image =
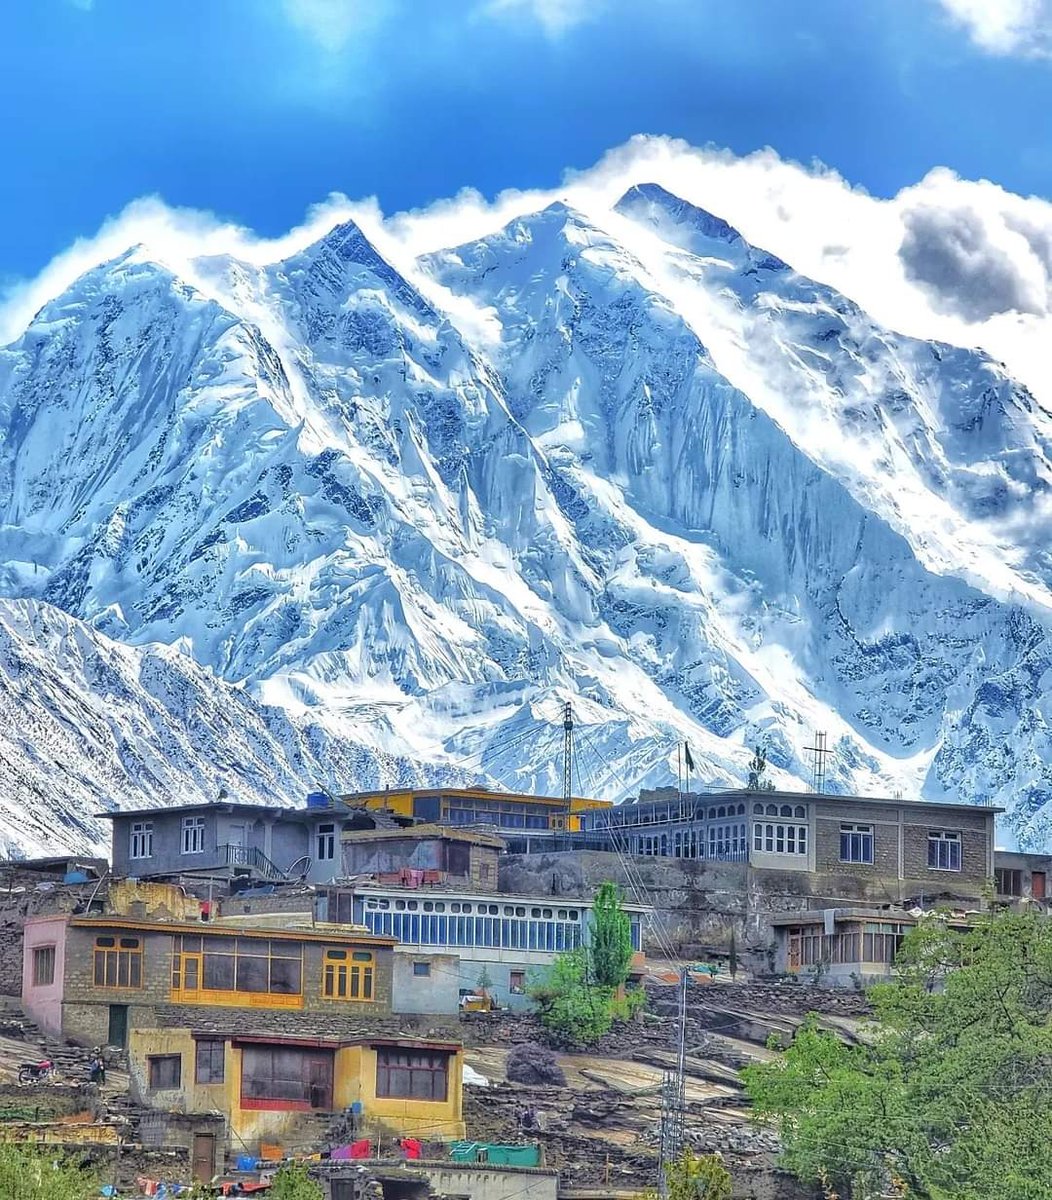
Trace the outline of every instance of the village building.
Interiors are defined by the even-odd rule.
[[[343,873],[339,839],[347,829],[375,829],[382,819],[352,808],[321,793],[311,793],[304,808],[237,803],[220,800],[211,803],[100,813],[112,822],[112,869],[114,876],[158,879],[212,880],[222,884],[302,878],[312,881],[326,881]]]
[[[393,939],[343,927],[282,929],[199,921],[158,921],[119,916],[62,914],[32,918],[25,923],[22,1007],[47,1033],[87,1044],[125,1046],[130,1029],[160,1025],[192,1025],[200,1010],[242,1009],[259,1012],[372,1015],[392,1012]]]
[[[844,908],[779,915],[772,919],[776,937],[775,971],[835,986],[863,987],[892,977],[895,960],[904,938],[923,916],[916,911],[891,908],[880,911],[864,908]],[[928,915],[932,919],[945,920],[962,929],[968,928],[968,914],[958,913]]]
[[[1045,909],[1049,901],[1048,881],[1052,870],[1052,855],[1015,852],[999,850],[995,852],[994,883],[994,897],[997,902],[1007,904],[1033,903]]]
[[[667,788],[642,792],[638,801],[582,816],[584,840],[597,847],[609,847],[627,855],[670,857],[746,865],[758,888],[764,885],[759,873],[768,873],[772,890],[779,890],[778,876],[808,877],[816,893],[886,902],[922,896],[979,899],[993,877],[996,808],[896,799],[739,790],[704,795]]]
[[[268,1146],[271,1156],[309,1151],[322,1139],[334,1113],[353,1112],[357,1133],[372,1138],[423,1135],[430,1141],[455,1140],[464,1136],[462,1093],[463,1050],[459,1041],[373,1035],[350,1037],[320,1029],[310,1036],[270,1033],[263,1029],[234,1031],[220,1023],[216,1028],[135,1028],[130,1034],[128,1053],[132,1095],[143,1104],[180,1117],[178,1126],[185,1129],[187,1116],[221,1113],[225,1121],[213,1152],[260,1154]],[[196,1157],[202,1155],[201,1136],[218,1132],[191,1128]]]
[[[501,832],[542,831],[576,831],[582,828],[582,818],[585,813],[607,810],[613,807],[609,801],[574,796],[567,802],[564,798],[498,791],[482,788],[437,788],[388,789],[344,795],[340,799],[349,806],[388,812],[397,816],[418,821],[457,826],[474,825],[490,826]]]
[[[482,986],[500,1006],[523,1010],[531,1005],[526,991],[531,978],[552,965],[557,954],[588,944],[591,933],[591,899],[562,896],[543,900],[493,891],[411,888],[369,882],[346,889],[330,889],[324,901],[330,913],[335,903],[348,905],[352,921],[381,936],[396,938],[401,951],[449,955],[456,960],[459,995],[473,994]],[[630,920],[634,975],[642,971],[643,926],[649,911],[645,905],[628,903],[624,906]]]
[[[341,839],[343,877],[372,876],[383,882],[401,882],[421,884],[447,883],[456,886],[491,888],[496,886],[499,856],[505,845],[502,839],[490,833],[426,823],[405,828],[345,831]]]

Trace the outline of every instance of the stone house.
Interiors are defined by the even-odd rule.
[[[995,851],[994,896],[999,903],[1017,904],[1025,901],[1035,903],[1045,908],[1049,901],[1048,879],[1052,869],[1052,855],[1003,851]]]
[[[131,1030],[128,1053],[132,1094],[143,1105],[186,1119],[221,1114],[224,1122],[213,1150],[217,1165],[219,1152],[259,1154],[264,1145],[277,1146],[279,1154],[315,1149],[335,1113],[353,1111],[356,1130],[363,1137],[424,1135],[428,1140],[452,1140],[464,1137],[462,1096],[463,1052],[460,1042],[381,1034],[349,1036],[337,1026],[326,1030],[317,1026],[310,1035],[269,1032],[266,1019],[253,1029],[235,1030],[221,1023],[216,1027],[142,1027]],[[195,1157],[200,1154],[201,1131],[194,1129]]]
[[[211,921],[160,921],[119,916],[62,914],[27,920],[24,933],[22,998],[25,1011],[49,1033],[86,1044],[126,1045],[130,1029],[191,1022],[188,1012],[240,1009],[252,1013],[288,1013],[293,1019],[312,1012],[326,1017],[351,1014],[369,1019],[391,1013],[394,940],[340,927],[265,928]]]
[[[496,885],[498,857],[506,845],[502,839],[492,834],[424,823],[407,829],[348,830],[341,837],[343,876],[394,876],[397,880],[440,883],[470,887],[489,888]]]
[[[764,873],[771,892],[779,892],[790,878],[808,879],[815,895],[897,902],[923,896],[978,901],[993,877],[996,808],[896,799],[741,790],[709,794],[679,794],[672,788],[642,792],[639,801],[583,816],[589,847],[610,848],[627,855],[669,857],[709,862],[747,864],[750,875]]]
[[[340,838],[346,828],[375,827],[379,819],[318,793],[309,796],[306,808],[221,802],[103,813],[99,815],[112,821],[111,856],[113,874],[117,877],[279,881],[290,877],[326,882],[341,873]]]

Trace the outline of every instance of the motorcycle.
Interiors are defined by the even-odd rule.
[[[47,1081],[54,1073],[54,1063],[50,1060],[45,1059],[32,1063],[24,1063],[20,1065],[18,1076],[18,1083],[38,1083]]]

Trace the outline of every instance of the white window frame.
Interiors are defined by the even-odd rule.
[[[145,859],[153,856],[153,821],[141,821],[132,823],[129,836],[129,858],[133,860]]]
[[[205,853],[205,818],[201,816],[185,816],[182,821],[181,851],[182,855]]]
[[[928,856],[928,869],[933,870],[958,872],[962,871],[962,840],[960,831],[955,831],[940,829],[929,829],[927,838]],[[936,862],[932,863],[933,851]]]
[[[316,832],[316,860],[320,862],[334,860],[336,856],[336,824],[332,822],[318,824]]]
[[[795,822],[756,820],[753,825],[753,853],[761,853],[776,854],[780,856],[797,858],[807,855],[808,833],[808,825]]]
[[[862,823],[840,823],[840,862],[859,865],[874,865],[874,829],[872,824]],[[845,857],[845,836],[848,840],[848,853]],[[868,858],[865,854],[868,846]]]

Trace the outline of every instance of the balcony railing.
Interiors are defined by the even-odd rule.
[[[285,874],[257,848],[234,844],[225,844],[218,847],[221,864],[232,867],[243,867],[253,870],[265,878],[278,880],[285,878]]]

